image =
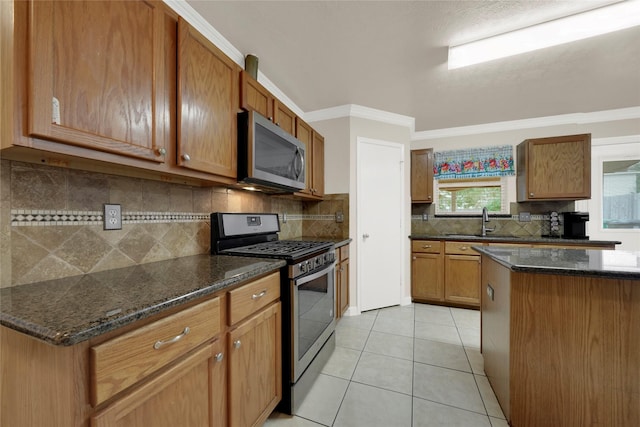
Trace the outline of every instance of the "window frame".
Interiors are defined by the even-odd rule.
[[[482,213],[482,209],[471,211],[458,212],[456,211],[444,211],[439,208],[440,188],[467,188],[490,187],[500,187],[501,195],[501,207],[500,211],[488,211],[493,215],[505,215],[509,214],[510,206],[508,195],[508,177],[503,176],[501,177],[471,178],[461,179],[442,179],[434,180],[434,196],[435,214],[439,216],[477,216]]]

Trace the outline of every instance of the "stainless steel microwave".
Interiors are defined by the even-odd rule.
[[[296,192],[305,188],[306,145],[258,113],[253,111],[238,113],[238,182],[253,185],[267,191],[276,192]]]

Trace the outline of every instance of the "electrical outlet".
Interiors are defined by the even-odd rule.
[[[288,218],[287,217],[287,213],[283,213],[282,216],[282,221],[283,223],[287,223]]]
[[[344,216],[343,212],[339,211],[338,210],[335,214],[335,219],[336,223],[340,223],[344,222]]]
[[[424,221],[428,221],[428,214],[426,213],[422,213],[422,220]]]
[[[531,222],[531,214],[528,212],[520,212],[519,215],[519,221],[522,222]]]
[[[121,204],[104,204],[104,217],[103,215],[104,223],[104,230],[118,230],[122,229]]]

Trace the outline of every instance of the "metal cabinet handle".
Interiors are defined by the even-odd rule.
[[[190,157],[189,155],[185,153],[186,154],[184,154],[181,156],[184,161],[190,161]]]
[[[214,356],[216,361],[216,362],[220,362],[222,361],[224,357],[223,353],[218,353]]]
[[[418,258],[414,256],[413,255],[412,259],[415,260]]]
[[[533,191],[532,193],[531,191],[529,194],[530,197],[533,197],[534,195]]]
[[[268,120],[272,122],[273,122],[273,117],[271,116],[267,118],[269,119]]]
[[[236,349],[241,347],[241,341],[239,340],[237,340],[233,342],[233,344]]]
[[[465,251],[469,249],[470,248],[466,246],[462,246],[461,248],[460,246],[460,250],[461,250]]]
[[[258,294],[254,294],[252,295],[252,299],[255,300],[261,298],[267,294],[267,290],[265,289]]]
[[[188,334],[189,334],[190,330],[190,328],[189,327],[185,327],[183,331],[178,335],[168,340],[164,341],[160,340],[156,341],[153,347],[154,349],[158,350],[163,346],[165,345],[174,343],[178,341]]]
[[[423,248],[424,249],[432,248],[432,245],[424,245]]]
[[[162,156],[166,155],[166,149],[164,148],[160,148],[157,150],[157,154]]]

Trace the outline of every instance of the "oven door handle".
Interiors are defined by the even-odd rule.
[[[327,274],[327,272],[331,270],[335,270],[335,266],[336,262],[334,261],[329,264],[325,264],[327,267],[310,275],[292,279],[294,281],[294,285],[297,287],[304,284],[316,279],[322,276]]]

